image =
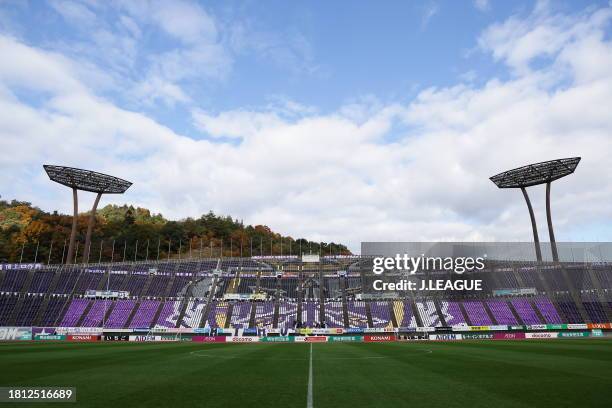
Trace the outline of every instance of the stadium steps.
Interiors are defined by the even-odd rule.
[[[586,323],[592,323],[591,318],[584,308],[584,304],[583,304],[579,294],[574,286],[572,281],[568,275],[567,269],[563,268],[561,270],[561,274],[567,286],[570,290],[570,296],[575,304],[583,322]]]
[[[304,292],[303,294],[304,289],[303,284],[303,273],[298,271],[297,295],[298,297],[298,308],[297,313],[298,311],[298,316],[301,316],[301,303],[303,302]]]
[[[226,315],[225,323],[224,328],[226,328],[226,329],[230,328],[231,321],[231,317],[233,313],[234,303],[230,303],[227,310]]]
[[[47,290],[47,294],[54,293],[58,283],[60,280],[62,273],[60,272],[62,272],[61,268],[57,270],[56,270],[49,286]]]
[[[278,300],[276,300],[274,304],[274,309],[273,322],[272,327],[274,328],[278,328],[279,313],[280,309],[280,305]]]
[[[366,317],[367,319],[368,326],[369,328],[373,328],[374,326],[372,317],[371,312],[370,302],[365,302]]]
[[[48,306],[50,297],[49,296],[45,296],[42,301],[41,305],[37,314],[34,318],[32,322],[33,326],[39,326],[43,316]]]
[[[589,275],[594,287],[596,290],[599,302],[606,306],[608,302],[603,293],[604,292],[599,279],[592,268],[589,268],[587,272]],[[608,322],[612,322],[612,307],[603,307],[604,311],[608,319]]]
[[[163,308],[165,303],[164,301],[160,301],[157,309],[152,320],[151,321],[151,326],[155,326],[155,325],[158,321]]]
[[[205,307],[200,321],[198,325],[199,329],[204,327],[211,309],[217,286],[219,278],[216,276],[214,276],[212,281],[211,286]]]
[[[176,278],[176,274],[174,273],[173,273],[168,281],[168,285],[167,283],[165,290],[164,288],[163,297],[175,296],[173,295],[175,294],[170,294],[170,290],[171,290],[174,284],[174,282]]]
[[[185,293],[181,302],[180,311],[175,328],[179,328],[183,322],[184,317],[189,303],[192,298],[193,294],[193,287],[196,283],[195,280],[192,280],[185,290]]]
[[[149,273],[140,293],[141,296],[146,296],[147,293],[155,275]]]
[[[494,286],[492,289],[499,289],[504,288],[504,286],[500,281],[497,273],[493,272],[494,273],[490,273],[490,276]],[[494,321],[496,320],[491,320]]]
[[[319,259],[318,268],[318,281],[316,282],[318,285],[319,305],[320,311],[319,318],[319,322],[326,322],[325,315],[326,317],[325,310],[325,303],[323,287],[324,287],[324,281],[323,268],[320,260]]]
[[[88,303],[80,317],[75,325],[75,327],[81,327],[82,324],[85,318],[88,314],[90,310],[95,302],[95,300],[89,300]]]
[[[522,276],[518,271],[517,268],[512,268],[512,272],[519,286],[519,288],[525,288],[526,286]]]
[[[392,324],[394,328],[400,327],[399,326],[399,325],[395,311],[394,306],[394,301],[389,301],[388,304],[390,311],[390,315]]]
[[[434,305],[441,324],[442,326],[447,327],[447,323],[444,315],[442,312],[440,304],[440,300],[436,298],[436,299],[433,300]]]
[[[459,301],[457,302],[462,313],[465,318],[467,325],[473,325],[472,323],[469,315],[465,309],[465,308],[462,301]]]
[[[58,326],[61,321],[62,321],[65,314],[72,300],[72,296],[66,296],[64,303],[53,325],[54,326]]]
[[[105,314],[102,321],[105,322],[107,322],[111,314],[117,303],[117,301],[112,301]]]
[[[24,302],[25,294],[21,294],[17,296],[17,301],[11,314],[8,320],[8,326],[15,326],[17,318],[20,314],[23,307]]]
[[[529,303],[532,308],[536,314],[541,323],[545,325],[546,321],[544,317],[539,309],[534,302],[533,299],[529,299]]]
[[[20,291],[22,293],[28,293],[32,282],[35,270],[30,268]]]
[[[410,302],[411,307],[413,311],[413,314],[417,323],[417,326],[421,327],[425,326],[422,320],[420,315],[419,308],[418,308],[412,292],[410,294],[410,300],[406,300]]]
[[[496,325],[500,323],[495,319],[495,317],[491,311],[487,302],[483,300],[482,302],[484,309],[489,317],[491,322]]]
[[[347,328],[349,327],[348,308],[348,306],[346,294],[346,285],[347,287],[346,277],[340,277],[340,282],[339,287],[340,285],[342,303],[343,315],[343,319],[344,327]]]
[[[128,328],[137,312],[140,306],[141,301],[137,301],[134,306],[127,319],[126,322],[123,327],[124,329]],[[160,302],[160,307],[163,303],[165,302]],[[156,322],[156,319],[151,322]],[[159,312],[160,310],[156,311]]]
[[[251,307],[248,327],[255,327],[255,323],[256,307]],[[258,294],[260,289],[260,287],[261,271],[258,271],[257,274],[256,278],[256,282],[255,293]]]
[[[102,291],[106,290],[109,286],[110,273],[110,269],[111,268],[107,269],[102,277],[98,283],[96,290],[101,291]]]
[[[543,287],[545,291],[547,296],[551,297],[553,293],[547,279],[545,279],[545,276],[540,269],[540,266],[536,266],[536,269],[535,274],[537,281],[538,279],[542,287]]]
[[[511,300],[506,299],[505,301],[509,308],[519,325],[523,325],[525,324],[518,313],[517,313],[512,304],[510,301]]]

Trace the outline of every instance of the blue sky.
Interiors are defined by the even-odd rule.
[[[521,197],[494,190],[486,178],[509,167],[560,156],[585,155],[583,175],[559,184],[558,235],[566,239],[612,239],[608,189],[600,189],[588,177],[608,169],[598,156],[610,146],[610,121],[600,109],[609,100],[610,6],[608,1],[509,2],[505,1],[345,2],[208,2],[147,0],[128,2],[84,0],[24,1],[0,0],[0,42],[4,68],[0,68],[0,97],[6,112],[0,119],[0,148],[22,150],[13,157],[0,159],[0,169],[12,175],[0,183],[1,196],[31,200],[45,208],[67,210],[62,191],[47,182],[40,172],[42,161],[49,160],[132,176],[136,185],[126,198],[110,197],[108,202],[135,202],[174,218],[198,215],[211,209],[256,223],[265,223],[287,234],[348,242],[356,249],[358,241],[372,239],[529,239],[529,223],[511,221],[525,214]],[[567,114],[592,106],[591,113],[569,123]],[[587,209],[575,208],[580,195],[594,199]],[[23,145],[32,143],[39,147],[23,152]]]

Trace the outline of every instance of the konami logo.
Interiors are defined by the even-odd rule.
[[[364,341],[367,342],[390,342],[395,340],[395,337],[392,335],[368,335],[364,336]]]
[[[99,340],[99,336],[95,335],[85,335],[75,334],[73,335],[68,335],[67,338],[68,341],[91,342]]]

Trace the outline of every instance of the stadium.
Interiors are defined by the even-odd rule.
[[[333,408],[388,407],[451,408],[609,407],[612,396],[612,148],[612,3],[607,0],[497,2],[492,0],[397,2],[271,2],[183,0],[96,1],[92,0],[48,0],[36,2],[0,1],[0,290],[0,407],[280,407]]]

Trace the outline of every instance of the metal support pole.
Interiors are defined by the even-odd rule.
[[[47,265],[51,264],[50,263],[53,247],[53,241],[51,241],[48,257],[48,260]]]
[[[521,186],[521,190],[525,199],[529,212],[531,221],[534,238],[534,242],[536,254],[537,261],[542,263],[542,258],[540,244],[539,239],[535,217],[531,203],[529,197],[525,188]]]
[[[103,193],[99,192],[96,197],[90,214],[86,236],[85,245],[85,249],[83,255],[83,263],[89,263],[89,258],[91,243],[91,237],[93,229],[95,222],[95,217],[96,211],[102,194]]]
[[[554,232],[553,228],[551,211],[550,200],[550,196],[551,182],[546,183],[546,207],[548,228],[552,254],[553,262],[559,262],[558,254]]]
[[[38,252],[39,248],[39,241],[37,241],[37,243],[35,253],[34,263],[37,263]]]
[[[69,243],[68,252],[66,259],[66,264],[72,264],[75,258],[74,256],[77,227],[78,217],[78,196],[77,189],[73,187],[73,216],[72,225]]]

